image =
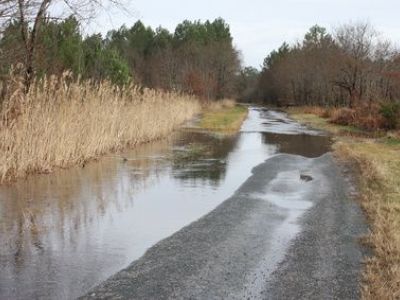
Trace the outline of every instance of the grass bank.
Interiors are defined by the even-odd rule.
[[[75,82],[67,75],[60,79],[45,79],[33,85],[28,95],[23,94],[23,88],[18,78],[11,78],[8,87],[7,94],[3,96],[5,100],[2,104],[0,119],[0,182],[5,182],[34,173],[47,173],[58,167],[62,168],[81,163],[108,152],[161,138],[167,135],[179,125],[200,111],[201,107],[196,98],[178,93],[169,93],[146,89],[142,90],[134,86],[119,88],[107,82],[96,84],[89,82]]]
[[[246,107],[240,106],[233,101],[227,100],[219,102],[206,106],[203,113],[202,118],[199,124],[201,128],[226,134],[233,133],[237,132],[240,128],[247,115],[248,111]]]
[[[361,204],[369,220],[371,232],[366,239],[367,244],[373,249],[373,256],[366,260],[363,276],[362,299],[400,299],[400,140],[396,133],[386,134],[379,132],[367,132],[351,126],[340,126],[332,124],[325,119],[309,113],[305,113],[305,109],[296,108],[288,111],[292,117],[301,122],[333,133],[336,140],[334,147],[337,158],[357,163],[360,174],[360,198]]]

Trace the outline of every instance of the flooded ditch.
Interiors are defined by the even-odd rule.
[[[233,194],[250,175],[252,169],[270,157],[279,153],[297,154],[308,157],[317,157],[329,151],[331,143],[330,138],[290,120],[286,114],[250,106],[248,116],[239,134],[232,136],[220,136],[189,127],[180,130],[167,139],[138,147],[128,152],[110,155],[81,167],[58,171],[50,175],[33,176],[8,186],[0,186],[0,299],[29,299],[36,298],[67,299],[76,298],[141,256],[148,248],[209,212]]]

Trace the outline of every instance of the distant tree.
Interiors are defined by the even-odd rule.
[[[239,54],[232,44],[232,39],[229,26],[223,19],[217,19],[212,22],[208,21],[204,23],[197,21],[193,22],[185,21],[177,25],[174,35],[174,41],[176,53],[179,53],[178,59],[181,66],[177,76],[179,82],[182,89],[189,92],[193,92],[201,96],[209,99],[218,98],[223,98],[233,94],[235,89],[234,79],[239,71],[240,64],[239,59]]]
[[[284,62],[286,62],[286,59],[291,52],[289,45],[285,42],[277,49],[279,50],[274,50],[264,59],[262,72],[261,72],[259,80],[259,93],[264,100],[274,104],[279,104],[279,98],[283,99],[284,90],[286,90],[286,86],[282,87],[283,86],[282,81],[280,69],[284,68]]]
[[[107,36],[107,46],[115,50],[122,57],[127,61],[131,73],[134,74],[135,80],[145,85],[149,85],[150,81],[149,76],[149,71],[147,67],[147,60],[150,55],[155,33],[150,27],[146,27],[141,21],[138,21],[129,29],[124,26],[117,30],[109,32]]]
[[[285,41],[279,48],[276,52],[276,50],[274,50],[264,59],[263,66],[264,69],[269,69],[273,67],[274,65],[280,61],[285,58],[286,55],[290,52],[290,48],[288,44]]]
[[[348,92],[349,96],[349,106],[352,108],[356,101],[362,98],[365,91],[364,88],[364,82],[365,78],[370,71],[369,69],[370,61],[373,57],[374,49],[377,37],[377,33],[376,32],[369,23],[359,23],[353,24],[345,25],[337,29],[335,34],[337,42],[342,52],[341,60],[343,61],[342,71],[335,82],[337,86]]]
[[[305,35],[303,43],[304,48],[320,48],[328,45],[329,46],[333,41],[332,37],[327,32],[326,28],[322,27],[318,25],[313,25]]]
[[[148,61],[148,65],[151,81],[150,85],[154,87],[158,87],[164,89],[176,89],[178,84],[177,79],[177,74],[180,67],[178,63],[178,58],[175,50],[173,36],[168,30],[161,27],[158,27],[155,31],[154,37],[151,49],[151,55]]]
[[[103,79],[104,75],[104,71],[102,63],[103,52],[105,47],[101,34],[94,34],[89,36],[84,40],[82,45],[83,55],[83,63],[84,63],[82,71],[84,78],[91,78],[97,81]]]
[[[131,79],[131,75],[128,64],[124,58],[119,54],[117,50],[106,45],[99,33],[86,38],[83,42],[83,60],[82,75],[86,78],[98,81],[105,79],[110,79],[114,84],[123,85],[129,83]]]
[[[13,20],[13,21],[4,26],[2,31],[2,35],[0,39],[0,66],[2,74],[7,74],[11,65],[19,63],[24,61],[25,55],[23,43],[20,33],[20,25],[17,20]]]
[[[260,73],[256,68],[252,67],[244,67],[240,72],[237,79],[237,98],[243,101],[249,101],[256,100],[253,98],[258,98],[258,95],[256,94],[256,90],[259,79]]]
[[[195,94],[206,99],[215,99],[234,96],[237,92],[236,82],[240,69],[239,53],[233,45],[229,26],[222,18],[211,21],[184,21],[178,25],[173,33],[161,27],[154,30],[138,20],[132,27],[123,26],[118,29],[109,31],[104,39],[100,34],[83,37],[81,31],[81,18],[77,12],[67,17],[56,19],[47,13],[41,12],[40,17],[32,15],[33,20],[38,22],[34,31],[35,23],[26,21],[25,16],[40,9],[36,6],[29,7],[28,13],[26,2],[22,1],[22,7],[15,12],[24,11],[21,26],[21,17],[16,16],[14,21],[9,22],[0,38],[0,72],[7,73],[10,67],[22,61],[25,68],[25,82],[27,91],[33,76],[60,75],[67,69],[77,76],[96,81],[108,79],[117,84],[124,84],[133,80],[137,84],[148,87],[180,91]],[[50,4],[58,2],[49,0],[43,10],[48,11]],[[29,4],[44,4],[40,0]],[[32,40],[34,48],[30,48]]]
[[[265,101],[279,105],[292,104],[306,105],[341,106],[345,105],[353,109],[357,105],[367,105],[371,107],[385,101],[398,101],[400,94],[399,81],[400,75],[398,52],[393,50],[390,43],[382,40],[369,23],[351,23],[340,27],[332,35],[327,32],[325,28],[315,25],[306,33],[302,41],[291,46],[285,43],[277,50],[272,51],[265,59],[258,86],[258,90],[262,95]]]
[[[38,34],[36,50],[33,63],[33,66],[36,71],[37,75],[52,74],[60,75],[65,70],[69,70],[76,74],[81,74],[83,66],[82,37],[80,31],[79,21],[74,17],[72,16],[60,22],[56,22],[47,20],[43,23]]]
[[[49,8],[54,5],[63,6],[65,10],[79,18],[89,18],[95,11],[97,9],[103,5],[105,1],[97,0],[28,0],[4,0],[0,2],[0,12],[3,24],[15,20],[19,26],[20,36],[23,43],[24,58],[23,65],[24,63],[25,83],[26,91],[28,91],[34,74],[34,63],[37,47],[38,36],[42,26],[47,19],[51,18]],[[117,4],[117,0],[108,0],[111,2]]]

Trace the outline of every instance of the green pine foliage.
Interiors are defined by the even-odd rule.
[[[123,26],[116,30],[112,30],[104,37],[100,34],[94,34],[87,36],[83,36],[80,22],[72,16],[64,20],[58,21],[47,19],[41,24],[36,46],[34,61],[34,71],[36,76],[40,77],[54,75],[58,76],[67,70],[84,79],[90,79],[96,81],[107,79],[116,84],[123,85],[131,82],[147,87],[169,90],[175,90],[195,94],[203,98],[212,99],[230,97],[236,92],[236,80],[240,70],[239,52],[233,46],[229,25],[222,19],[217,19],[213,21],[190,21],[186,20],[178,24],[174,32],[170,32],[166,29],[161,27],[154,29],[138,21],[130,28]],[[7,77],[10,67],[24,62],[24,58],[23,45],[20,35],[20,25],[15,21],[9,23],[0,39],[0,74]]]

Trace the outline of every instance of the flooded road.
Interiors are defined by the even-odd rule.
[[[320,156],[330,150],[330,139],[319,132],[311,130],[290,120],[282,113],[251,106],[247,120],[243,125],[240,133],[234,136],[224,137],[203,132],[195,128],[184,128],[165,140],[141,146],[129,152],[108,156],[79,168],[58,171],[50,175],[33,176],[24,181],[0,188],[0,299],[28,299],[36,298],[53,299],[67,299],[76,298],[143,255],[150,247],[210,212],[233,194],[252,174],[252,169],[278,153],[297,154],[311,158]],[[263,196],[255,193],[255,199]],[[288,173],[280,176],[293,176]]]

